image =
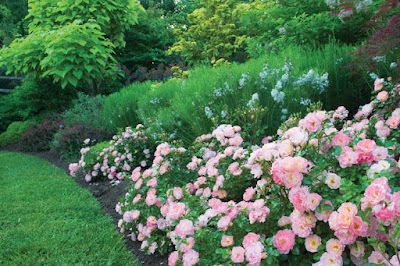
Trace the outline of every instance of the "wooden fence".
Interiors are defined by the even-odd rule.
[[[4,76],[0,76],[0,82],[1,80],[12,81],[18,81],[20,82],[25,78],[21,77],[14,77]],[[0,88],[0,93],[10,93],[14,90],[12,89],[10,89]]]

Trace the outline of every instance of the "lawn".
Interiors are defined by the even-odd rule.
[[[100,205],[87,190],[82,189],[60,169],[39,158],[17,153],[1,152],[0,157],[0,265],[7,265],[82,264],[105,265],[139,265],[138,261],[127,249],[123,243],[123,239],[114,226],[110,217],[106,216]]]

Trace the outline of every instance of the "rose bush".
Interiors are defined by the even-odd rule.
[[[85,174],[85,180],[88,182],[100,179],[107,179],[115,181],[122,180],[125,176],[130,175],[132,171],[136,166],[147,167],[152,159],[152,152],[154,149],[154,141],[150,138],[148,136],[147,132],[142,125],[137,125],[135,129],[128,127],[123,131],[113,137],[108,146],[103,148],[100,152],[89,145],[91,141],[90,139],[86,139],[83,143],[87,146],[80,150],[81,157],[78,163],[74,163],[69,165],[70,174],[74,176],[79,170]]]
[[[200,136],[192,147],[187,149],[163,143],[157,147],[151,167],[147,169],[135,168],[124,172],[132,181],[132,185],[115,210],[122,215],[119,225],[121,232],[128,232],[132,239],[142,241],[142,248],[149,253],[169,253],[169,265],[235,265],[239,264],[256,265],[262,264],[273,265],[287,264],[298,265],[337,265],[348,264],[363,265],[369,263],[392,265],[399,265],[400,224],[400,198],[399,159],[400,135],[397,129],[400,123],[400,86],[392,85],[389,80],[376,79],[372,101],[362,107],[352,120],[347,120],[348,112],[343,106],[331,111],[311,110],[305,117],[291,116],[280,128],[275,136],[265,137],[259,146],[251,146],[242,141],[240,126],[221,125],[210,134]]]

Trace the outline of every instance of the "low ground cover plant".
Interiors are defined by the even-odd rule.
[[[121,232],[129,233],[132,239],[142,241],[142,248],[149,253],[169,253],[169,265],[211,265],[258,264],[279,265],[289,263],[299,265],[337,265],[348,264],[363,265],[369,263],[395,265],[399,263],[400,216],[399,161],[400,136],[397,129],[400,123],[400,110],[398,106],[400,87],[392,85],[389,79],[376,78],[372,101],[361,107],[352,120],[347,119],[348,111],[342,106],[333,111],[322,111],[313,106],[305,116],[291,116],[279,129],[277,135],[267,137],[257,146],[243,143],[241,127],[224,124],[218,127],[210,134],[200,136],[192,147],[187,149],[167,143],[160,144],[156,149],[152,166],[146,170],[138,168],[133,169],[124,176],[132,180],[132,185],[115,208],[122,216],[119,225]],[[168,177],[168,171],[174,171],[175,182]],[[186,185],[178,185],[179,180],[185,180]]]

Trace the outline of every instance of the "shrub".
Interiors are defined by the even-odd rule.
[[[62,124],[61,118],[57,115],[53,115],[43,120],[40,124],[36,124],[32,125],[30,129],[22,135],[21,140],[21,146],[24,151],[37,152],[46,151],[50,149],[50,144],[53,139],[55,134],[58,130]]]
[[[187,30],[178,29],[174,32],[178,35],[178,40],[170,49],[170,51],[179,53],[192,62],[203,61],[208,61],[213,64],[217,64],[226,60],[231,61],[236,56],[238,51],[243,51],[246,37],[240,30],[237,24],[237,18],[234,11],[239,1],[235,0],[207,1],[200,1],[202,7],[193,11],[187,18],[189,22],[189,26]]]
[[[134,129],[128,127],[122,132],[114,136],[107,146],[105,143],[101,146],[87,147],[81,149],[81,156],[79,163],[70,165],[71,174],[74,175],[78,170],[83,172],[85,175],[85,180],[88,182],[99,179],[122,180],[131,169],[135,168],[148,167],[152,157],[151,153],[154,149],[154,144],[151,139],[148,138],[146,131],[141,124]],[[94,140],[88,139],[84,141],[86,145],[94,142]]]
[[[72,103],[72,107],[64,112],[62,115],[62,119],[65,124],[66,129],[76,124],[84,124],[91,127],[97,128],[101,128],[104,124],[100,117],[104,103],[105,97],[101,95],[98,95],[94,97],[84,94],[80,92],[77,98]]]
[[[148,69],[145,67],[137,67],[136,71],[132,72],[125,66],[120,66],[121,70],[126,78],[125,85],[128,85],[134,82],[157,81],[164,81],[172,77],[175,77],[181,73],[179,72],[185,72],[188,68],[184,62],[180,61],[175,64],[164,65],[163,63],[158,64],[156,68]]]
[[[283,124],[277,135],[266,138],[262,146],[246,146],[242,139],[240,126],[221,125],[210,134],[200,136],[195,147],[186,155],[188,176],[174,176],[178,180],[189,178],[187,184],[175,187],[164,179],[169,171],[179,171],[184,163],[174,164],[169,155],[177,151],[184,154],[185,148],[177,149],[167,143],[160,144],[156,149],[152,166],[142,172],[139,167],[124,174],[133,184],[115,208],[122,215],[119,225],[121,231],[142,242],[141,248],[150,254],[172,252],[169,257],[169,264],[184,263],[207,265],[249,264],[289,265],[326,265],[331,262],[341,265],[346,264],[386,263],[396,265],[400,232],[399,156],[400,136],[397,129],[400,124],[400,109],[398,105],[400,85],[396,87],[383,79],[376,79],[372,102],[361,107],[352,120],[347,120],[348,111],[342,106],[333,111],[316,110],[316,104],[305,117],[293,116]]]
[[[34,122],[36,121],[31,119],[31,120],[24,121],[12,122],[8,127],[6,131],[1,134],[0,135],[0,147],[7,145],[16,143],[21,139],[21,135],[26,132]]]
[[[105,132],[100,129],[91,127],[87,125],[83,124],[76,124],[66,129],[62,129],[58,137],[53,140],[56,141],[55,149],[61,152],[64,157],[70,159],[74,159],[79,158],[80,153],[80,149],[84,147],[84,141],[89,140],[93,143],[100,142],[109,139],[112,135]]]

